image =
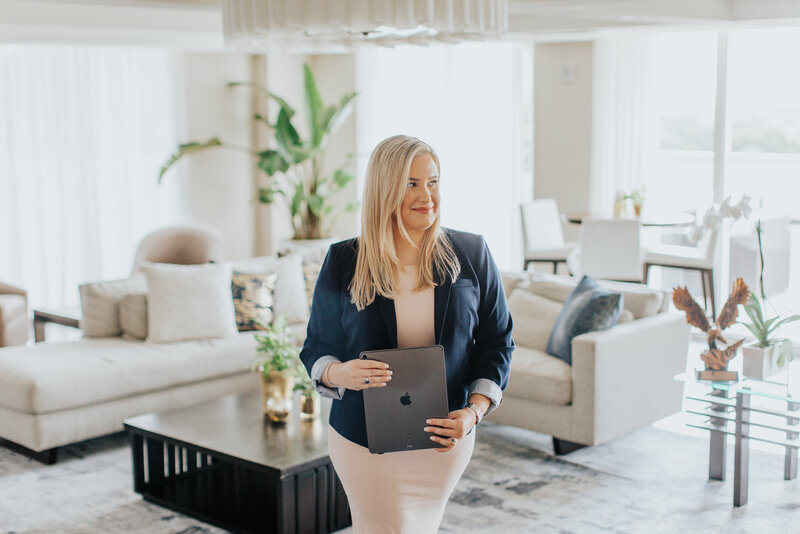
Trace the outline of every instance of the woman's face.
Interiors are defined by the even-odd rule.
[[[413,158],[406,186],[406,192],[401,207],[402,222],[409,234],[420,234],[432,226],[438,213],[439,203],[438,173],[436,165],[430,154],[424,154]]]

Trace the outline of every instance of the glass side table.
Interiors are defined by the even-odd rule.
[[[784,375],[788,382],[775,382],[746,378],[733,382],[697,381],[693,374],[684,373],[674,378],[686,383],[687,414],[692,415],[693,419],[687,426],[709,431],[709,479],[724,481],[727,451],[727,435],[734,435],[734,484],[733,505],[737,507],[746,504],[748,497],[749,449],[750,439],[785,447],[784,480],[797,478],[798,447],[800,449],[800,368],[795,362]]]

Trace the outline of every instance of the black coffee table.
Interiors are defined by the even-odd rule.
[[[134,489],[147,500],[235,532],[252,533],[326,533],[347,527],[350,523],[347,499],[328,455],[328,419],[330,400],[323,399],[321,417],[311,421],[300,420],[298,403],[286,425],[276,426],[265,419],[261,407],[260,391],[249,393],[229,396],[187,408],[140,416],[125,420],[124,426],[132,438]]]

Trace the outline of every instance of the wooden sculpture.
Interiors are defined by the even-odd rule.
[[[677,287],[673,293],[673,302],[676,308],[686,313],[687,322],[707,333],[708,350],[701,354],[701,358],[705,364],[705,371],[697,371],[697,379],[724,381],[731,380],[738,380],[738,372],[727,370],[728,362],[733,359],[744,340],[740,340],[730,345],[722,335],[722,331],[735,323],[738,315],[738,306],[747,302],[750,293],[749,289],[742,279],[738,278],[734,283],[731,294],[721,311],[713,326],[703,310],[694,300],[685,287]]]

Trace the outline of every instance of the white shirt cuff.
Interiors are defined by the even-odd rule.
[[[316,390],[321,396],[337,400],[341,400],[346,388],[344,387],[331,388],[325,385],[322,381],[322,376],[326,367],[332,363],[342,363],[339,359],[333,356],[327,355],[319,358],[314,364],[311,371],[310,376]]]
[[[468,398],[474,393],[482,394],[490,399],[491,403],[484,415],[485,416],[491,413],[502,401],[503,393],[500,387],[490,379],[480,378],[475,380],[470,384],[468,392]]]

